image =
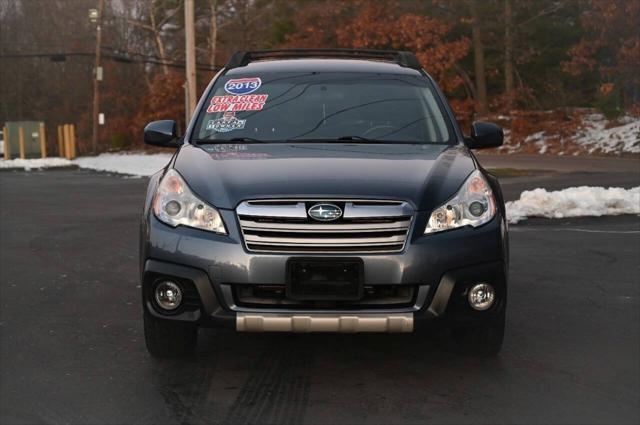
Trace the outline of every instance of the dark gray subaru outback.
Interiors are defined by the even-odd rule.
[[[141,226],[141,274],[146,344],[151,354],[158,357],[186,354],[196,349],[198,326],[227,328],[242,332],[417,332],[431,319],[448,327],[457,346],[470,354],[496,355],[503,342],[507,288],[508,244],[504,205],[498,182],[482,168],[470,150],[499,146],[504,136],[500,127],[476,121],[465,139],[441,91],[411,53],[396,51],[344,50],[283,50],[277,51],[237,52],[208,86],[183,137],[178,137],[174,121],[153,121],[144,130],[146,144],[178,148],[168,165],[150,179]]]

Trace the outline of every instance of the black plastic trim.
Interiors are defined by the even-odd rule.
[[[155,275],[161,275],[169,278],[173,277],[179,280],[187,280],[193,283],[197,291],[204,310],[208,315],[212,315],[221,308],[208,276],[205,272],[201,270],[155,260],[147,260],[145,264],[143,276],[143,298],[152,313],[160,317],[181,320],[197,320],[200,316],[192,311],[190,312],[186,311],[182,313],[173,315],[167,315],[156,312],[149,299],[148,291],[158,279]],[[152,279],[146,279],[150,275],[154,275]]]
[[[507,276],[504,261],[496,261],[495,262],[483,263],[449,271],[443,275],[427,309],[427,313],[434,317],[446,317],[450,319],[460,321],[469,320],[473,321],[495,315],[506,308],[507,290]],[[466,299],[466,292],[470,286],[478,282],[485,282],[490,284],[496,289],[496,300],[494,305],[486,311],[477,311],[471,308]]]

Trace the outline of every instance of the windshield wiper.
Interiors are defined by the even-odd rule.
[[[196,144],[207,144],[228,143],[240,142],[251,143],[268,143],[271,141],[267,141],[248,137],[237,137],[229,139],[194,139],[190,140]]]
[[[331,143],[352,142],[365,144],[369,143],[374,144],[383,144],[402,143],[397,141],[387,140],[371,139],[360,136],[354,135],[352,136],[342,136],[335,139],[328,138],[324,139],[289,139],[285,141],[290,142],[300,142],[323,143]]]
[[[372,139],[361,136],[355,135],[351,135],[349,136],[344,136],[338,137],[337,141],[359,141],[369,143],[389,143],[389,141],[382,140],[376,139]]]

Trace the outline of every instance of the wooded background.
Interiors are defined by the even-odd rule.
[[[196,32],[198,79],[198,95],[234,51],[286,47],[344,47],[411,50],[444,89],[462,123],[483,116],[576,107],[595,107],[609,117],[640,113],[640,0],[352,0],[196,0]],[[51,129],[61,122],[77,123],[80,153],[88,151],[90,143],[93,69],[96,29],[88,17],[88,9],[97,8],[98,0],[0,0],[0,122],[22,120],[44,120]],[[184,129],[184,10],[183,0],[107,0],[103,17],[102,45],[104,79],[101,83],[101,109],[107,121],[100,129],[100,151],[141,148],[141,131],[146,122],[156,119],[176,119]]]

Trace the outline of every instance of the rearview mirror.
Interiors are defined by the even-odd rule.
[[[472,124],[470,137],[465,139],[467,146],[472,149],[478,149],[498,147],[503,144],[503,132],[502,128],[495,124],[486,122],[477,121]]]
[[[161,120],[159,121],[154,121],[148,124],[147,125],[144,130],[144,142],[150,145],[162,147],[177,147],[180,145],[177,133],[176,122],[172,120]]]

